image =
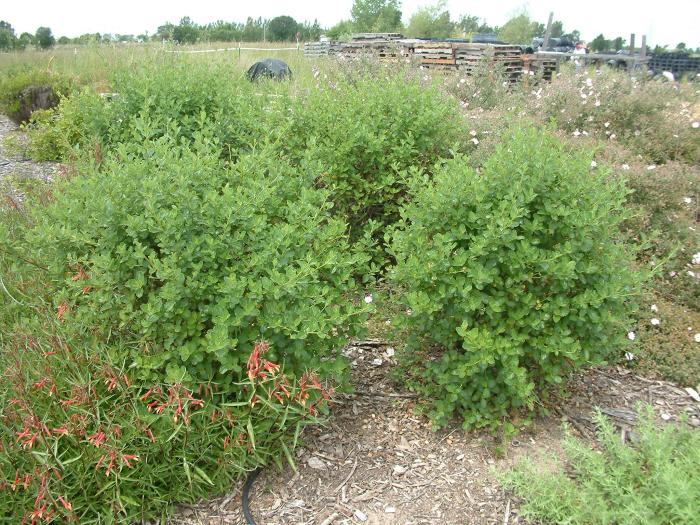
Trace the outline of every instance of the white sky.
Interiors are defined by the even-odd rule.
[[[318,19],[322,26],[331,26],[341,19],[349,17],[353,0],[257,0],[253,1],[173,0],[168,1],[124,0],[111,1],[65,0],[0,0],[0,19],[12,24],[17,34],[27,31],[33,34],[38,26],[49,26],[56,37],[65,36],[73,37],[85,33],[139,34],[148,31],[151,35],[158,26],[168,21],[176,23],[184,16],[189,16],[195,23],[204,24],[218,19],[243,22],[248,16],[270,18],[280,15],[290,15],[298,21]],[[536,20],[546,23],[549,12],[554,10],[555,20],[563,20],[565,30],[580,29],[583,39],[590,40],[602,32],[608,39],[619,35],[628,39],[630,33],[635,32],[639,43],[642,33],[647,35],[648,43],[673,46],[682,40],[692,48],[700,46],[700,1],[696,0],[568,0],[533,0],[529,2],[521,0],[449,0],[447,3],[453,18],[465,13],[481,17],[491,25],[502,25],[517,11],[524,7]],[[402,9],[405,23],[418,6],[435,3],[428,0],[403,0]]]

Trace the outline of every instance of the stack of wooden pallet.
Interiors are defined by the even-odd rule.
[[[418,64],[423,68],[429,69],[446,70],[452,70],[456,69],[456,63],[454,51],[452,43],[448,42],[421,41],[414,43],[413,54],[416,59]]]
[[[535,55],[523,55],[523,75],[527,78],[532,77],[537,78],[541,78],[547,81],[551,81],[558,69],[558,61],[556,57],[546,57],[548,56],[533,54]]]
[[[492,44],[466,43],[454,43],[456,64],[460,71],[464,70],[467,74],[474,73],[485,65],[490,69],[494,68],[500,70],[510,82],[516,81],[520,78],[523,69],[522,50],[519,46]]]
[[[304,57],[315,57],[333,55],[339,51],[341,46],[338,43],[329,41],[325,41],[321,42],[308,42],[304,44]]]
[[[363,39],[340,44],[340,50],[341,54],[347,57],[355,57],[361,54],[371,54],[381,59],[397,59],[405,54],[404,46],[396,39],[378,39]]]

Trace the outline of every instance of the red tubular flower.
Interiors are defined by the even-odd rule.
[[[280,365],[274,363],[266,360],[264,360],[263,363],[263,367],[265,371],[270,372],[275,372],[280,369]]]
[[[224,438],[223,445],[223,449],[226,450],[229,444],[230,440],[229,436],[225,436]]]
[[[59,305],[57,312],[57,316],[58,320],[62,320],[65,314],[69,309],[69,304],[65,301]]]
[[[137,455],[125,454],[126,455],[122,455],[122,461],[128,468],[132,468],[130,461],[138,460],[138,456]]]
[[[100,430],[99,429],[96,433],[89,437],[88,436],[88,441],[95,446],[99,448],[104,442],[106,438],[106,434]]]
[[[249,357],[247,364],[249,381],[253,381],[257,377],[264,379],[266,377],[261,371],[260,357],[269,349],[269,344],[263,341],[256,343],[256,344]]]
[[[72,510],[72,504],[65,499],[61,496],[56,497],[66,510]]]

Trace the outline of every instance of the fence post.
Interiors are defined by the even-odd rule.
[[[642,72],[647,70],[646,65],[646,35],[642,35],[641,47],[640,52],[640,60]]]

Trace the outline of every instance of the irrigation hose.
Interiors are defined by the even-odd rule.
[[[252,486],[254,482],[261,472],[262,468],[257,468],[249,474],[243,488],[242,493],[242,511],[248,525],[257,525],[250,511],[249,504],[249,493]]]

